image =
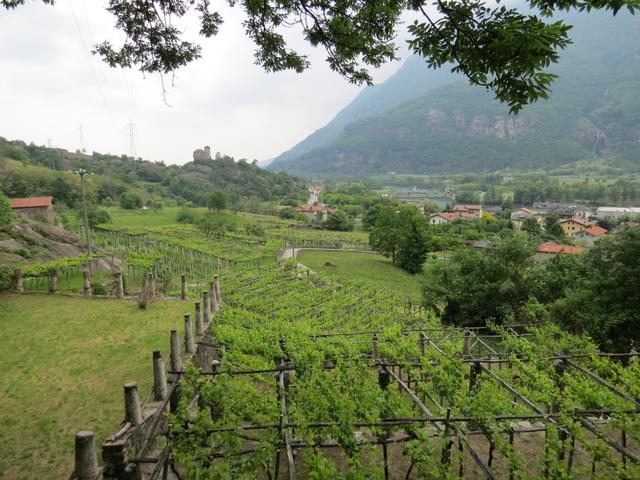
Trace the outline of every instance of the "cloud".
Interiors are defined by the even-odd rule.
[[[165,76],[166,98],[159,75],[144,76],[138,72],[111,69],[89,52],[93,44],[108,38],[117,40],[118,34],[113,31],[113,18],[96,2],[69,0],[57,2],[55,7],[32,3],[0,15],[0,93],[0,136],[44,144],[51,138],[54,145],[73,150],[81,147],[79,125],[83,125],[85,148],[102,152],[130,153],[126,125],[130,121],[136,123],[136,153],[144,158],[172,163],[184,163],[190,160],[193,149],[208,143],[215,150],[239,157],[265,159],[277,155],[325,124],[361,90],[331,71],[324,60],[325,51],[311,49],[295,30],[288,33],[292,46],[308,54],[313,66],[302,74],[287,72],[268,74],[254,64],[252,43],[244,34],[242,25],[243,13],[237,8],[224,7],[225,22],[216,38],[197,40],[203,45],[203,57],[175,74],[175,79]],[[386,78],[400,66],[395,63],[375,73],[376,82]],[[197,31],[195,23],[185,23],[187,35]]]

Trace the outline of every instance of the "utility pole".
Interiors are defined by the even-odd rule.
[[[129,144],[130,156],[134,158],[134,160],[137,156],[135,142],[136,128],[134,123],[130,122],[126,125],[127,129],[127,133],[129,137]]]
[[[91,239],[91,235],[88,222],[88,217],[86,200],[85,191],[84,176],[88,173],[84,168],[80,168],[75,172],[80,176],[81,182],[81,192],[83,208],[84,227],[88,253],[90,255],[92,254]]]

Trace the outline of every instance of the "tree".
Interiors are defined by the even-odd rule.
[[[125,209],[136,209],[141,208],[143,203],[142,198],[138,194],[131,192],[126,192],[121,195],[120,202],[121,207]]]
[[[14,217],[11,208],[9,200],[0,190],[0,231],[8,229],[12,224]]]
[[[492,248],[484,252],[479,252],[473,249],[459,249],[450,261],[431,264],[425,274],[423,302],[426,306],[442,310],[442,322],[459,326],[483,326],[489,321],[500,323],[521,320],[524,307],[533,294],[538,271],[533,259],[534,249],[524,234],[518,234],[494,243]]]
[[[552,319],[574,332],[587,333],[605,350],[621,352],[628,351],[640,342],[640,332],[637,327],[638,315],[638,308],[640,301],[640,227],[625,229],[613,238],[604,238],[598,241],[595,246],[586,253],[576,279],[572,281],[568,279],[566,296],[552,304],[550,310]]]
[[[393,263],[411,273],[416,273],[422,270],[422,265],[426,257],[428,238],[427,230],[428,226],[425,217],[414,207],[404,207],[384,206],[379,211],[374,228],[370,231],[369,242],[373,249],[392,259]]]
[[[225,192],[222,190],[218,189],[212,191],[207,197],[207,203],[206,201],[207,208],[211,211],[219,211],[225,209],[227,206],[227,198]]]
[[[323,224],[324,228],[329,230],[340,231],[349,231],[353,229],[353,225],[349,221],[346,215],[341,211],[336,211],[325,220]]]
[[[560,218],[556,215],[547,215],[544,220],[544,227],[546,234],[556,239],[561,240],[565,238],[565,233],[560,223]]]
[[[542,233],[542,229],[537,219],[534,215],[525,219],[522,224],[522,231],[527,233],[531,237],[539,237]]]
[[[255,61],[267,71],[293,70],[300,73],[311,65],[306,57],[289,47],[281,32],[283,25],[298,25],[304,37],[312,46],[325,48],[331,68],[353,83],[372,83],[367,67],[377,67],[396,58],[396,30],[404,11],[415,12],[419,17],[408,27],[410,49],[425,58],[429,67],[437,68],[450,64],[454,71],[463,73],[471,83],[491,89],[499,100],[508,104],[513,112],[541,98],[547,98],[555,75],[543,70],[559,59],[559,51],[568,45],[570,25],[550,17],[560,10],[610,9],[614,14],[625,7],[632,12],[640,8],[639,0],[527,0],[521,7],[504,5],[488,6],[484,0],[437,0],[436,11],[428,8],[427,0],[382,0],[375,2],[351,0],[322,2],[302,0],[265,0],[261,2],[243,0],[230,3],[243,8],[246,17],[244,24],[246,33],[256,44]],[[201,47],[196,43],[184,39],[185,32],[178,25],[183,17],[198,16],[201,36],[208,38],[216,35],[223,21],[222,14],[211,9],[209,0],[108,0],[106,9],[115,17],[115,27],[123,33],[124,42],[117,47],[106,41],[95,46],[94,52],[112,67],[137,67],[143,72],[169,73],[201,57]],[[24,4],[26,0],[0,0],[0,5],[10,9]],[[54,0],[41,0],[52,5]]]

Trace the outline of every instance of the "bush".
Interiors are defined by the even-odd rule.
[[[197,220],[196,213],[187,207],[183,207],[178,213],[176,220],[178,223],[187,224],[195,224]]]
[[[290,207],[288,207],[280,210],[280,217],[284,219],[292,219],[296,217],[296,213],[294,209]]]
[[[139,194],[134,193],[126,192],[122,194],[120,200],[120,204],[122,208],[127,209],[137,209],[141,208],[143,204],[142,199]]]
[[[98,283],[91,283],[91,288],[93,295],[96,295],[103,296],[107,295],[107,291],[103,284]]]
[[[104,209],[95,208],[94,206],[88,207],[87,216],[88,222],[90,227],[95,227],[98,225],[103,224],[112,223],[112,219],[109,213]],[[80,220],[83,220],[83,213],[79,212],[78,217],[79,215]]]

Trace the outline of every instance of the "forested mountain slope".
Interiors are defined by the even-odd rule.
[[[436,80],[426,94],[416,89],[417,95],[403,104],[349,123],[342,128],[338,136],[298,155],[281,156],[270,165],[270,169],[309,174],[356,174],[385,172],[424,173],[454,171],[469,171],[556,166],[587,158],[620,158],[630,161],[640,161],[640,19],[623,12],[615,17],[605,13],[571,14],[567,19],[575,26],[572,32],[573,44],[563,52],[561,60],[549,69],[561,77],[554,83],[551,99],[528,107],[517,116],[508,114],[508,109],[494,100],[491,92],[469,85],[461,79],[453,79],[444,85]],[[442,80],[443,72],[424,68],[410,69],[412,75]],[[393,78],[388,81],[387,95],[394,83]],[[295,147],[299,152],[309,146],[301,144]],[[352,104],[343,111],[355,109]],[[325,129],[336,127],[330,123]]]
[[[79,179],[73,172],[82,167],[94,175],[89,176],[88,189],[90,196],[101,203],[108,199],[115,202],[126,192],[140,193],[144,200],[171,198],[179,202],[189,201],[196,205],[204,205],[208,194],[215,188],[225,189],[231,200],[253,197],[265,200],[288,198],[306,198],[306,187],[301,181],[284,173],[274,173],[242,160],[236,162],[232,157],[217,154],[214,159],[193,161],[182,165],[172,165],[132,158],[125,155],[119,156],[94,152],[90,155],[34,145],[19,141],[8,141],[0,136],[0,190],[10,197],[21,197],[43,195],[53,195],[57,201],[73,207],[79,198]]]

